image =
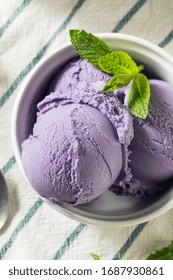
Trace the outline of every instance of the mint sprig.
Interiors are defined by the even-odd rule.
[[[99,69],[113,76],[104,87],[102,91],[105,92],[110,92],[128,85],[135,75],[139,73],[144,68],[143,65],[137,66],[135,62],[133,60],[126,52],[120,51],[116,51],[106,55],[98,59],[98,63]]]
[[[173,260],[173,241],[166,247],[165,247],[162,249],[152,254],[147,257],[147,260]]]
[[[112,76],[112,77],[104,87],[102,91],[105,92],[110,92],[123,87],[127,85],[132,81],[129,94],[128,101],[128,106],[131,113],[135,116],[139,118],[145,119],[148,115],[148,109],[150,97],[150,88],[148,80],[145,75],[140,73],[145,67],[142,65],[138,66],[130,56],[130,55],[125,52],[121,51],[113,51],[110,47],[97,37],[92,34],[87,32],[83,30],[70,30],[70,37],[74,48],[80,56],[81,58],[85,59],[99,69],[104,72]]]
[[[94,253],[90,253],[90,256],[95,260],[101,260],[100,256],[98,256],[98,255]]]

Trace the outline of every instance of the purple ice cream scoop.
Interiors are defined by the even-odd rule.
[[[75,59],[66,64],[51,82],[48,94],[38,105],[38,114],[36,123],[33,129],[33,133],[22,145],[22,161],[25,172],[33,188],[42,196],[54,202],[64,202],[72,205],[76,205],[92,201],[109,189],[117,194],[134,196],[140,198],[155,194],[169,185],[169,181],[173,176],[173,85],[159,80],[150,80],[151,94],[149,109],[149,115],[145,121],[131,116],[128,110],[127,102],[129,90],[129,86],[116,91],[115,96],[105,95],[100,90],[111,77],[97,69],[85,60]]]
[[[50,86],[48,93],[58,91],[65,93],[76,91],[76,89],[80,90],[81,89],[87,89],[87,88],[96,90],[94,91],[96,92],[101,91],[105,84],[110,78],[111,77],[107,74],[99,70],[85,60],[83,59],[76,58],[69,61],[68,61],[62,69],[56,74]]]
[[[102,80],[107,81],[109,76],[96,69],[86,61],[78,60],[71,64],[67,65],[61,73],[53,82],[51,86],[51,94],[38,104],[38,108],[39,112],[33,130],[33,134],[26,140],[22,143],[22,162],[26,175],[34,189],[42,196],[54,202],[63,202],[74,205],[90,202],[98,197],[108,189],[116,180],[121,181],[131,178],[128,166],[128,147],[133,136],[132,118],[127,110],[117,98],[104,95],[100,90],[102,87]],[[126,173],[126,177],[121,175]]]
[[[169,186],[173,178],[173,85],[161,80],[149,80],[151,91],[151,98],[149,106],[149,114],[146,120],[142,120],[138,118],[134,117],[133,123],[134,127],[134,136],[129,147],[131,151],[129,158],[129,167],[131,170],[132,178],[129,184],[124,184],[121,189],[117,187],[121,194],[130,194],[136,197],[143,197],[157,193]],[[125,104],[127,104],[129,89],[125,89],[126,96],[125,100]]]

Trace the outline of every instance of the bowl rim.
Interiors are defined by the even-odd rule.
[[[56,204],[56,210],[58,207],[58,211],[66,216],[78,221],[92,225],[101,226],[113,226],[117,227],[128,226],[145,222],[155,218],[168,211],[173,207],[173,190],[171,190],[171,197],[169,201],[165,202],[160,208],[156,209],[150,213],[144,214],[143,216],[137,217],[132,219],[120,220],[113,221],[104,219],[104,220],[97,219],[93,217],[87,217],[87,215],[76,213],[70,211],[68,205],[67,207],[60,204]],[[66,50],[67,48],[72,47],[70,40],[57,48],[57,50],[48,54],[35,65],[24,81],[20,87],[13,107],[11,123],[11,131],[12,145],[14,153],[17,163],[21,170],[24,176],[29,183],[31,185],[26,176],[23,168],[20,156],[20,152],[18,146],[17,136],[16,132],[17,122],[17,116],[23,94],[27,86],[30,81],[36,74],[43,65],[59,53]],[[111,39],[124,40],[127,42],[131,42],[139,45],[144,47],[149,50],[159,55],[173,66],[173,57],[162,48],[147,40],[139,37],[127,34],[117,33],[96,33],[95,35],[104,40]],[[36,194],[49,204],[53,208],[55,208],[53,204],[46,199],[42,197],[34,190]]]

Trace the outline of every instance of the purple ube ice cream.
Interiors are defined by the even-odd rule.
[[[145,121],[136,118],[132,118],[127,108],[127,102],[129,87],[123,88],[115,92],[116,97],[107,96],[101,92],[104,84],[109,80],[110,76],[100,71],[84,60],[77,59],[68,63],[56,76],[50,86],[49,93],[42,102],[38,104],[38,117],[31,136],[22,144],[22,160],[25,172],[31,184],[40,195],[56,202],[60,201],[75,205],[88,202],[98,197],[109,188],[119,195],[130,195],[140,198],[157,193],[173,175],[173,105],[173,86],[166,82],[157,80],[150,80],[151,94],[151,99],[149,107],[149,115]]]
[[[149,114],[146,120],[141,120],[138,118],[134,118],[133,122],[134,128],[134,136],[129,147],[132,152],[129,157],[129,165],[132,175],[132,179],[129,185],[124,185],[121,190],[123,194],[130,194],[136,197],[141,197],[153,194],[162,189],[168,185],[169,180],[173,178],[173,85],[170,84],[164,81],[156,80],[150,80],[151,98],[149,108]],[[126,94],[125,103],[127,103],[129,89],[126,89],[125,94]]]
[[[132,119],[128,111],[116,98],[105,96],[100,90],[105,82],[109,79],[109,76],[96,69],[90,64],[83,60],[78,60],[68,65],[67,65],[61,75],[55,78],[50,90],[52,93],[46,97],[43,101],[38,104],[39,111],[36,123],[33,130],[33,134],[22,144],[22,161],[25,172],[31,184],[40,195],[56,202],[62,201],[74,205],[85,203],[91,201],[99,196],[103,193],[120,177],[123,181],[130,178],[130,173],[128,167],[128,147],[133,136]]]

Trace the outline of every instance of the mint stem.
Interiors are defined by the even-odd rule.
[[[144,65],[139,65],[138,68],[138,73],[144,70]]]

